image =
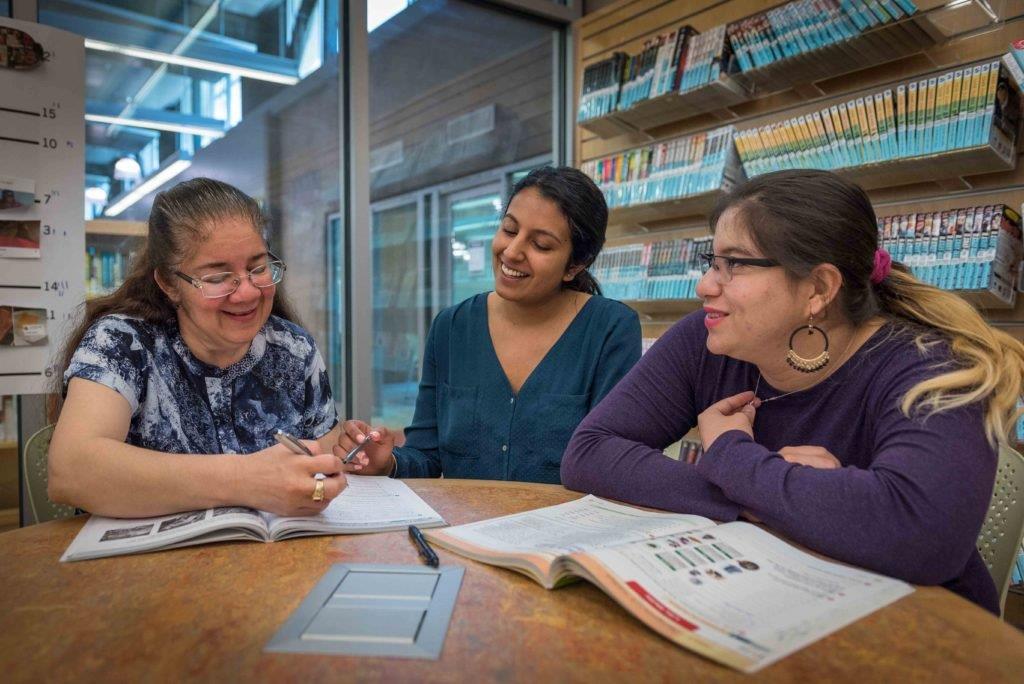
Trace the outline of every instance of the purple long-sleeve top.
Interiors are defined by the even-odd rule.
[[[938,364],[950,362],[948,346],[940,343],[923,352],[914,344],[914,332],[894,323],[883,326],[841,367],[816,386],[764,404],[757,410],[752,437],[737,429],[723,433],[694,465],[664,456],[663,449],[683,437],[697,422],[698,415],[719,400],[754,388],[759,376],[757,366],[707,351],[703,312],[695,312],[672,327],[578,426],[562,459],[561,476],[565,487],[632,503],[730,521],[746,510],[792,541],[839,560],[921,585],[942,585],[998,615],[998,598],[993,582],[975,546],[993,489],[997,457],[984,432],[983,406],[977,404],[929,415],[906,417],[899,408],[908,388],[939,373]],[[777,452],[785,446],[823,446],[841,462],[841,469],[822,469],[786,462]],[[758,395],[763,399],[783,394],[761,380]]]

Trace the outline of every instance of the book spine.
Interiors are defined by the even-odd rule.
[[[966,138],[966,146],[970,147],[977,146],[979,137],[982,99],[981,94],[987,86],[989,64],[975,66],[972,71],[972,82],[970,98],[968,106],[968,118]]]
[[[933,77],[928,79],[926,95],[924,132],[923,141],[922,154],[928,154],[932,152],[932,141],[934,132],[935,110],[937,87],[937,78]]]

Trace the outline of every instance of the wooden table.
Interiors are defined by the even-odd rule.
[[[466,571],[440,661],[263,653],[263,647],[332,563],[340,562],[419,563],[405,533],[306,538],[276,543],[224,543],[141,555],[62,564],[57,559],[84,522],[77,519],[53,522],[0,534],[0,674],[9,681],[94,681],[307,681],[311,680],[430,681],[694,681],[747,680],[744,676],[678,648],[643,626],[593,586],[582,583],[550,592],[514,572],[479,564],[439,549],[442,563],[463,565]],[[943,588],[920,588],[911,595],[765,669],[756,676],[768,680],[916,681],[942,679],[1021,682],[1024,678],[1024,635]],[[408,480],[409,484],[452,525],[572,500],[580,496],[559,486],[459,480]]]

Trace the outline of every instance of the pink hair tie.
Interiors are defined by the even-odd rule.
[[[870,278],[871,282],[877,285],[887,278],[891,271],[891,266],[892,262],[891,257],[887,251],[881,247],[875,250],[874,259],[874,266]]]

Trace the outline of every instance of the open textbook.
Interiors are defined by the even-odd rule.
[[[588,496],[570,503],[424,533],[434,543],[476,560],[520,571],[551,590],[578,577],[592,582],[649,627],[675,643],[745,673],[755,671],[914,591],[907,583],[824,560],[797,549],[753,525],[736,521],[720,525],[699,516],[649,512]]]
[[[365,533],[404,529],[411,525],[426,527],[445,525],[444,520],[403,482],[385,477],[348,475],[348,486],[319,514],[314,516],[282,517],[244,507],[221,507],[142,519],[121,519],[91,516],[62,556],[61,561],[73,561],[167,549],[230,540],[275,541],[303,536]]]

